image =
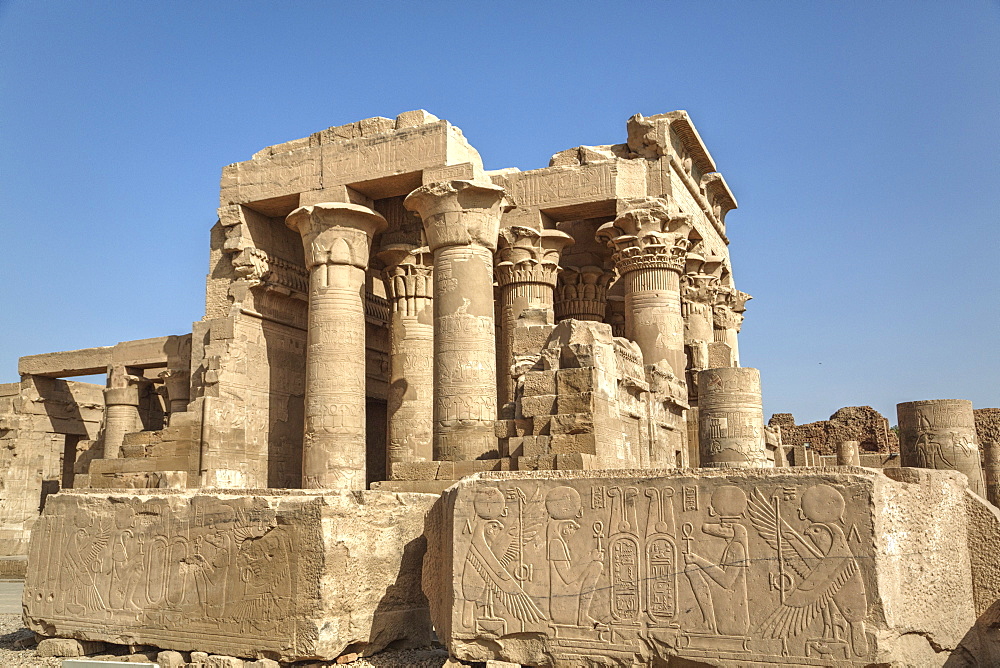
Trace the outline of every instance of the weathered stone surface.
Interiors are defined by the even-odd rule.
[[[156,659],[157,663],[160,668],[184,668],[187,662],[181,653],[173,650],[167,650],[158,652]]]
[[[424,585],[437,631],[453,656],[464,661],[500,660],[533,665],[660,665],[676,657],[704,665],[873,665],[906,659],[909,665],[940,665],[950,652],[960,657],[973,636],[992,639],[996,633],[976,626],[975,582],[995,581],[1000,571],[995,559],[972,569],[973,560],[987,553],[985,546],[970,546],[971,528],[965,480],[951,472],[896,468],[893,480],[874,470],[833,468],[798,473],[791,469],[566,472],[486,474],[466,479],[445,492],[429,523],[428,549],[441,557],[424,563]]]
[[[80,640],[72,638],[45,638],[38,643],[36,650],[39,657],[76,657],[94,654],[101,651],[105,646],[103,642]]]
[[[431,638],[425,600],[420,591],[420,570],[424,552],[424,517],[435,496],[378,492],[272,492],[267,495],[233,492],[221,496],[191,492],[120,495],[96,492],[69,492],[51,498],[34,534],[24,596],[26,624],[36,632],[124,644],[147,644],[169,649],[251,657],[267,652],[286,661],[314,658],[333,660],[349,646],[355,651],[374,652],[391,643],[425,644]]]
[[[965,400],[927,400],[897,404],[902,466],[936,469],[947,469],[960,471],[968,477],[970,489],[985,498],[986,491],[976,434],[972,402]]]
[[[699,402],[698,413],[702,466],[734,467],[773,466],[773,459],[767,456],[761,399],[760,371],[752,368],[717,368],[698,372],[697,379]]]
[[[768,426],[781,428],[782,443],[786,446],[794,446],[809,443],[811,448],[821,454],[836,454],[836,443],[847,440],[856,440],[860,442],[860,450],[869,453],[874,452],[887,454],[898,452],[899,444],[896,433],[890,428],[890,421],[870,406],[851,406],[841,408],[832,414],[828,420],[796,425],[793,414],[783,413],[774,413],[768,422]]]

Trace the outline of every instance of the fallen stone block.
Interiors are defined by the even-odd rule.
[[[528,665],[720,665],[889,665],[901,657],[910,665],[941,665],[950,653],[957,658],[997,640],[996,630],[978,622],[973,582],[996,580],[1000,567],[981,559],[973,570],[974,553],[987,548],[970,546],[968,528],[971,524],[966,478],[954,472],[895,468],[894,479],[874,470],[840,467],[789,473],[789,469],[531,472],[487,473],[467,478],[445,492],[429,520],[428,551],[440,557],[424,563],[424,585],[438,635],[455,659],[471,662],[504,661]]]
[[[39,657],[77,657],[90,655],[102,651],[105,646],[103,642],[88,641],[69,638],[45,638],[39,642],[36,651]]]
[[[31,536],[30,566],[24,589],[25,623],[29,629],[49,635],[72,636],[81,640],[45,639],[50,656],[79,656],[86,652],[81,641],[100,641],[192,652],[191,663],[217,664],[222,659],[202,658],[199,651],[222,656],[255,658],[265,653],[283,661],[334,660],[346,650],[369,654],[388,646],[424,646],[432,639],[426,600],[420,590],[424,518],[437,496],[383,492],[268,491],[267,495],[235,490],[220,495],[178,490],[135,490],[129,494],[73,490],[51,497]]]

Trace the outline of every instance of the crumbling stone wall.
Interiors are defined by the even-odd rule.
[[[796,425],[792,413],[774,413],[769,421],[769,427],[781,426],[782,443],[785,447],[810,444],[813,451],[823,455],[835,455],[837,442],[848,440],[859,440],[862,452],[895,453],[899,448],[897,435],[893,432],[887,419],[869,405],[857,407],[845,407],[838,410],[828,420]]]

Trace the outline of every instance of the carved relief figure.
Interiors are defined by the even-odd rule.
[[[747,577],[750,564],[746,528],[738,521],[748,507],[745,493],[738,487],[729,485],[719,487],[712,495],[710,513],[719,517],[719,523],[704,523],[701,528],[702,532],[725,541],[725,546],[717,563],[691,551],[693,527],[689,523],[682,530],[686,545],[684,549],[685,573],[689,580],[705,623],[711,633],[729,636],[746,637],[750,628]]]
[[[465,626],[479,632],[491,632],[501,636],[507,632],[507,620],[504,613],[520,622],[522,632],[525,624],[543,620],[545,616],[535,603],[524,591],[509,569],[516,558],[520,545],[515,548],[512,538],[499,518],[506,515],[506,502],[502,493],[497,488],[485,487],[477,490],[473,505],[478,519],[473,527],[468,523],[465,528],[472,536],[462,575],[462,590],[464,598],[463,621]]]
[[[551,620],[557,624],[592,627],[599,622],[589,615],[597,581],[603,571],[604,551],[599,544],[587,557],[574,559],[568,541],[581,529],[582,502],[578,491],[568,486],[559,486],[549,491],[545,498],[545,506],[549,516],[546,540],[546,555],[549,563]]]
[[[769,502],[758,489],[752,494],[749,513],[752,522],[759,535],[777,552],[779,573],[777,583],[781,593],[781,603],[760,626],[759,632],[767,637],[783,639],[803,634],[819,616],[822,620],[822,638],[806,639],[806,650],[823,656],[832,654],[833,648],[841,647],[846,659],[850,651],[858,657],[867,656],[868,648],[864,620],[867,613],[867,597],[861,572],[842,528],[845,503],[843,495],[831,485],[822,484],[812,487],[802,494],[798,516],[810,522],[802,535],[781,516],[781,499],[775,495]]]

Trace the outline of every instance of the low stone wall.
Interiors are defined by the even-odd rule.
[[[217,493],[150,489],[151,493],[127,494],[93,491],[68,491],[51,498],[33,533],[24,593],[25,623],[32,631],[49,636],[288,661],[335,658],[346,652],[373,653],[391,644],[422,646],[432,638],[426,600],[420,586],[425,516],[437,496],[380,492],[321,492],[268,490]]]

